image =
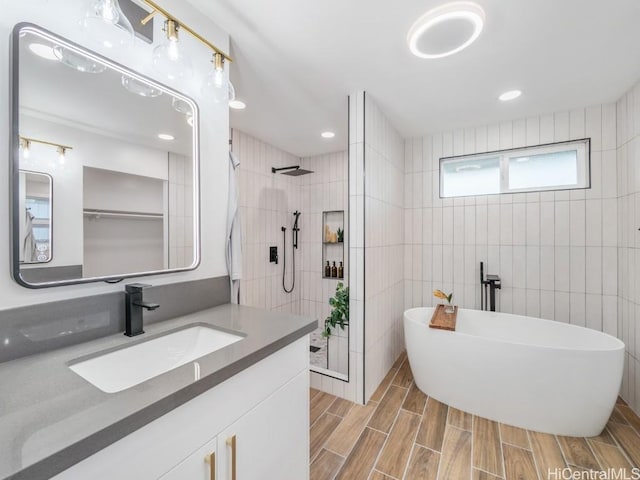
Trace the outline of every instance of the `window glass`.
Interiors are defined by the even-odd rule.
[[[509,174],[508,189],[523,189],[576,186],[578,182],[578,157],[576,149],[542,154],[510,157],[508,169]]]
[[[495,194],[500,193],[500,157],[473,158],[463,160],[447,162],[442,165],[442,176],[443,196],[448,197],[490,194]]]

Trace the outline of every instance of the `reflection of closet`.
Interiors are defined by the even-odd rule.
[[[83,234],[84,276],[101,276],[114,274],[160,270],[166,267],[165,235],[166,181],[161,179],[88,167],[83,167]]]

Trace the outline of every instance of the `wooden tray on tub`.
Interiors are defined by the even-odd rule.
[[[445,313],[445,305],[439,304],[436,308],[429,324],[430,329],[431,328],[451,331],[455,331],[457,318],[458,308],[457,306],[454,306],[454,312],[450,314]]]

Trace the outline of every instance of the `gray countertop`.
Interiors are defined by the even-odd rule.
[[[314,330],[317,326],[317,321],[293,315],[228,304],[174,319],[145,326],[145,335],[129,338],[120,333],[92,341],[0,364],[0,479],[47,479],[125,436]],[[198,359],[201,377],[195,381],[193,365],[189,363],[123,391],[110,394],[103,392],[70,370],[67,364],[81,357],[141,342],[193,323],[201,323],[246,335],[244,339]]]

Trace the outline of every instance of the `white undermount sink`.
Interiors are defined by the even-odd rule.
[[[117,350],[70,365],[70,369],[101,390],[107,393],[114,393],[124,390],[204,356],[243,339],[244,337],[215,329],[207,326],[195,325],[121,349]]]

